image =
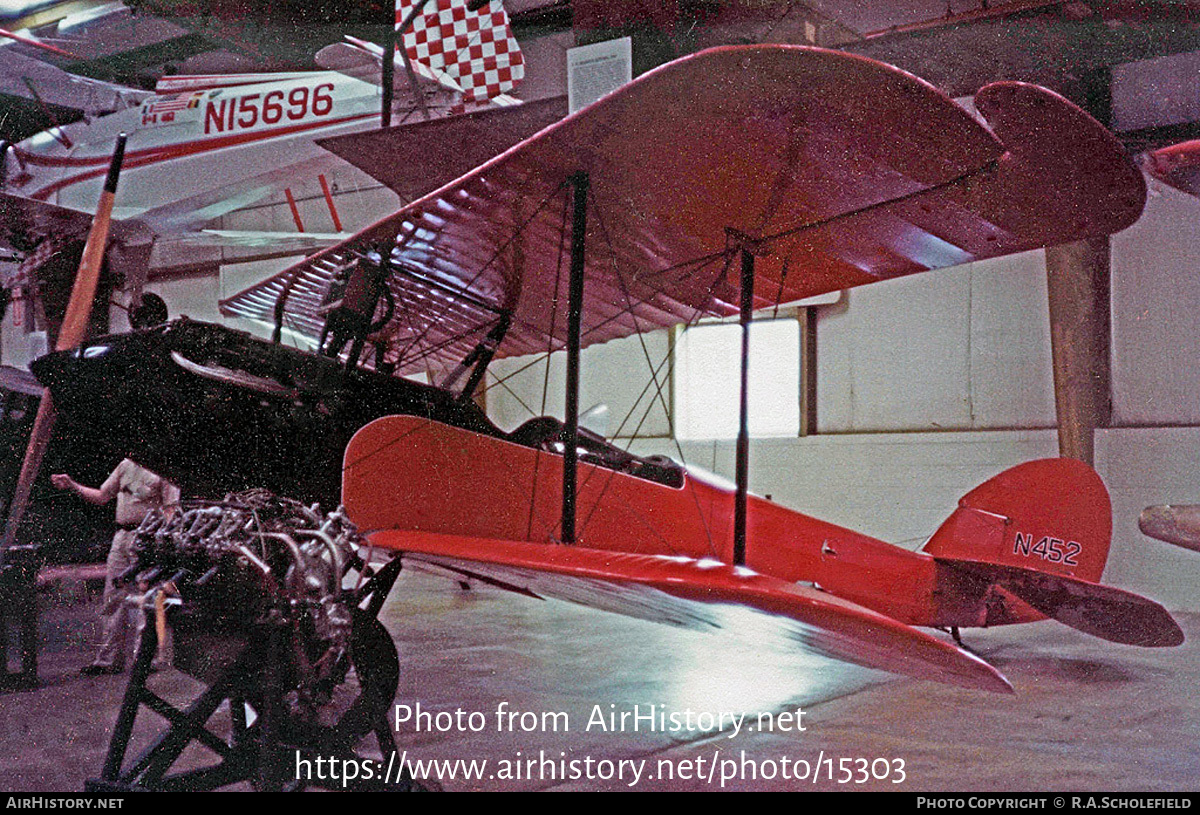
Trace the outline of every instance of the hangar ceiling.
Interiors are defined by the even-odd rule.
[[[805,42],[805,25],[811,21],[810,42],[845,48],[904,68],[956,95],[969,93],[989,81],[1001,78],[1033,81],[1058,90],[1102,115],[1105,101],[1095,79],[1110,65],[1200,49],[1200,0],[1062,0],[1058,2],[974,0],[898,0],[884,4],[867,0],[824,0],[723,3],[716,0],[573,0],[504,0],[518,33],[569,27],[573,18],[599,17],[632,25],[666,25],[678,51],[687,42],[707,43],[693,32],[718,20],[723,26],[709,41],[775,40]],[[145,89],[168,73],[232,73],[312,67],[312,55],[322,46],[349,33],[378,41],[392,5],[384,0],[357,0],[353,3],[301,0],[127,0],[123,3],[77,0],[73,2],[9,3],[0,6],[0,27],[34,36],[68,54],[52,55],[9,40],[2,47],[47,61],[70,72]],[[21,78],[7,75],[0,84],[0,137],[12,142],[51,125],[78,118],[78,112],[29,97]]]

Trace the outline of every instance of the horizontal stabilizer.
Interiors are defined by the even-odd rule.
[[[1151,151],[1142,155],[1141,164],[1150,176],[1183,192],[1200,197],[1200,140],[1190,140]]]
[[[994,587],[1010,594],[1047,616],[1085,633],[1118,643],[1148,647],[1176,646],[1184,642],[1184,634],[1170,614],[1158,603],[1127,591],[1075,578],[1018,567],[969,561],[937,558],[938,565],[962,571],[990,582]]]
[[[73,74],[35,58],[24,55],[11,48],[0,48],[0,93],[21,97],[42,103],[62,106],[90,114],[100,114],[135,106],[155,96],[150,92]]]
[[[974,689],[1011,693],[1011,685],[994,667],[942,640],[873,611],[823,592],[713,560],[614,552],[584,547],[530,543],[385,529],[369,536],[372,545],[407,553],[408,557],[446,567],[459,576],[472,577],[521,593],[564,600],[625,615],[689,628],[708,629],[722,627],[717,606],[724,604],[750,608],[789,621],[789,637],[810,653],[859,665]]]
[[[315,56],[315,61],[320,67],[331,70],[374,84],[382,84],[382,65],[384,50],[381,46],[347,35],[345,42],[331,44],[321,49]],[[444,71],[417,60],[410,60],[409,65],[418,79],[434,83],[446,89],[461,94],[463,89],[459,81]],[[396,69],[395,81],[396,87],[406,87],[405,66],[402,58],[398,52],[394,57]],[[506,94],[500,94],[491,98],[492,102],[502,106],[519,104],[519,100]]]
[[[326,70],[333,70],[357,77],[370,77],[377,85],[381,79],[380,63],[382,58],[382,53],[374,53],[358,45],[347,42],[337,42],[324,47],[315,55],[314,60],[317,65]]]

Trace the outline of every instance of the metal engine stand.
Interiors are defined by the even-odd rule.
[[[434,783],[415,780],[394,766],[398,752],[386,717],[398,687],[399,663],[394,643],[377,616],[401,569],[398,558],[375,570],[358,556],[361,536],[341,511],[325,515],[300,503],[257,491],[230,496],[224,501],[194,505],[171,516],[151,514],[137,531],[137,564],[125,573],[163,614],[163,597],[171,596],[170,613],[164,615],[173,636],[174,666],[207,685],[187,706],[177,707],[147,687],[159,643],[159,619],[146,624],[100,777],[86,782],[87,791],[160,791],[209,790],[245,781],[262,790],[334,789],[399,791],[437,789]],[[132,762],[125,763],[135,723],[143,705],[168,724]],[[186,749],[198,744],[217,756],[217,763],[185,770],[175,767]],[[375,735],[382,760],[360,756],[354,748],[366,735]],[[210,728],[209,721],[226,701],[230,716],[227,735]],[[357,695],[346,682],[352,669],[357,679]]]

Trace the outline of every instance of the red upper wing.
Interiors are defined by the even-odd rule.
[[[358,252],[381,249],[406,271],[392,278],[398,313],[387,331],[402,350],[401,373],[458,362],[506,310],[513,322],[498,355],[519,355],[561,347],[565,340],[566,263],[563,246],[569,245],[568,178],[585,171],[590,179],[583,342],[595,343],[712,314],[736,313],[730,235],[746,235],[758,252],[756,302],[759,307],[911,273],[1115,231],[1139,217],[1145,193],[1141,175],[1105,130],[1065,100],[1038,87],[1006,82],[981,90],[977,107],[995,125],[992,133],[933,87],[895,68],[849,54],[792,46],[750,46],[713,49],[661,66],[349,239],[222,303],[224,313],[269,322],[281,293],[288,292],[289,325],[313,336],[320,332],[319,304],[335,269]],[[428,151],[456,149],[453,144],[430,143]]]

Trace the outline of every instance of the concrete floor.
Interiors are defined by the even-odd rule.
[[[445,789],[617,789],[633,786],[638,789],[861,789],[917,791],[1194,790],[1200,775],[1200,704],[1194,690],[1200,686],[1200,615],[1179,615],[1190,640],[1180,648],[1149,650],[1107,644],[1052,622],[965,634],[968,644],[1007,675],[1017,691],[1014,697],[972,692],[840,665],[820,665],[756,632],[751,645],[744,636],[695,633],[482,588],[465,592],[441,578],[405,572],[381,615],[401,648],[402,680],[396,703],[440,716],[418,732],[410,721],[397,727],[397,741],[408,760],[488,760],[481,780],[441,778]],[[77,792],[85,779],[98,774],[124,686],[123,677],[80,678],[78,668],[90,660],[96,597],[86,596],[43,609],[40,689],[0,694],[0,789]],[[677,732],[618,731],[586,727],[594,712],[632,712],[635,705],[681,716]],[[741,732],[685,730],[689,709],[698,727],[701,713],[746,713]],[[200,686],[169,669],[152,677],[153,689],[180,702]],[[758,713],[794,713],[803,709],[801,732],[793,715],[785,733],[758,728]],[[133,750],[153,736],[161,720],[142,712]],[[624,778],[560,778],[565,761],[580,774],[624,771]],[[506,711],[534,715],[511,718],[511,728],[498,728],[496,712],[503,702]],[[860,784],[863,766],[881,776]],[[839,784],[843,757],[852,780]],[[816,783],[810,767],[821,762]],[[214,727],[229,715],[219,710]]]

